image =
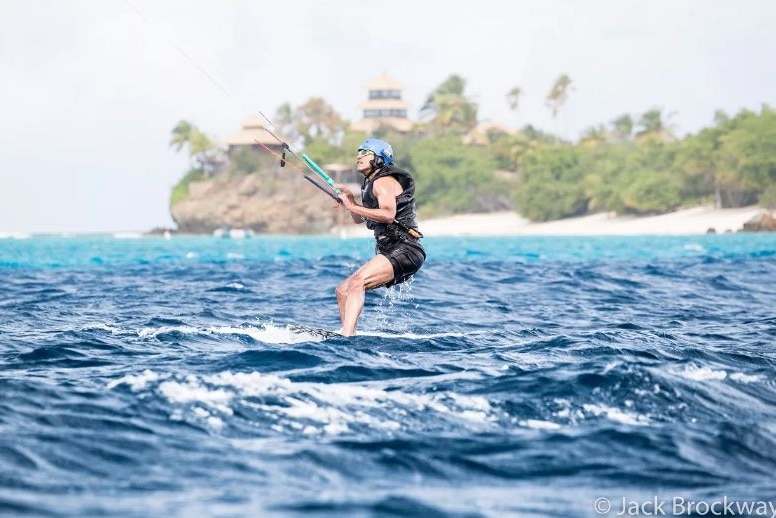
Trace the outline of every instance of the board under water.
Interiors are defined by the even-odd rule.
[[[286,327],[293,335],[309,335],[315,338],[325,339],[338,338],[343,338],[342,334],[336,332],[314,327],[298,324],[291,324]]]

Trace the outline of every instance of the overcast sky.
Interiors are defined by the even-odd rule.
[[[225,1],[157,0],[0,0],[0,232],[81,232],[145,230],[173,224],[168,211],[169,191],[187,169],[187,158],[168,147],[170,131],[180,119],[190,120],[211,136],[221,137],[238,130],[244,117],[260,110],[272,116],[281,103],[301,104],[312,96],[322,96],[347,120],[357,119],[368,81],[385,72],[403,83],[413,119],[428,94],[453,73],[467,79],[467,92],[479,105],[479,118],[517,127],[527,122],[575,140],[584,128],[629,113],[635,117],[654,106],[676,114],[671,118],[682,135],[709,124],[718,108],[733,114],[742,108],[759,109],[762,103],[776,104],[776,3],[772,0],[547,0],[525,1],[485,0],[444,2],[343,0]],[[543,101],[554,79],[564,72],[572,78],[574,87],[563,113],[554,121]],[[517,114],[508,109],[505,95],[516,84],[525,91]]]

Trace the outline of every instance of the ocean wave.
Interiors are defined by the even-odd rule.
[[[725,493],[753,497],[770,495],[776,463],[776,347],[774,237],[721,235],[666,238],[427,239],[429,258],[412,283],[368,293],[355,338],[327,334],[341,325],[333,288],[372,254],[370,241],[284,238],[242,240],[71,238],[4,240],[0,249],[0,369],[0,466],[0,514],[72,516],[302,515],[578,516],[590,514],[596,496],[662,493],[701,497]]]

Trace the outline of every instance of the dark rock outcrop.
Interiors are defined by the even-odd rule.
[[[218,177],[189,184],[189,196],[171,207],[171,215],[181,233],[213,233],[216,229],[229,228],[249,229],[261,234],[298,234],[327,233],[336,225],[345,222],[346,210],[334,208],[335,202],[306,181],[299,173],[290,173],[275,177],[257,173],[230,177]]]
[[[763,212],[753,217],[744,224],[741,231],[748,232],[776,232],[776,217],[769,212]]]

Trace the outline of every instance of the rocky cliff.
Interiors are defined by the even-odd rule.
[[[768,211],[765,211],[753,217],[743,225],[742,231],[749,232],[776,232],[776,217]]]
[[[171,215],[181,233],[210,233],[219,228],[241,228],[264,234],[298,234],[327,233],[336,225],[345,222],[346,211],[332,208],[337,204],[305,180],[302,175],[284,172],[282,176],[271,176],[259,173],[229,177],[217,177],[203,181],[189,183],[189,196],[171,207]]]

